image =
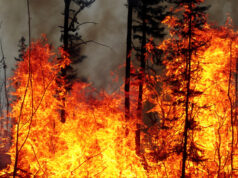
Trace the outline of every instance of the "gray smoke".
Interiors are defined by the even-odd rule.
[[[17,47],[19,39],[23,36],[28,40],[28,22],[26,1],[22,0],[21,1],[17,0],[10,0],[8,1],[0,0],[0,23],[1,21],[0,37],[2,40],[3,48],[5,55],[8,68],[7,72],[9,77],[13,71],[11,69],[15,67],[15,61],[14,57],[18,57],[18,47]],[[49,38],[49,42],[53,43],[58,45],[59,37],[60,34],[57,26],[62,24],[62,20],[60,7],[63,8],[62,4],[56,4],[60,1],[54,0],[30,0],[31,18],[31,29],[32,39],[38,39],[42,33],[46,34]]]
[[[219,25],[223,25],[225,22],[228,16],[229,16],[232,18],[234,26],[236,27],[238,24],[238,19],[237,15],[236,10],[238,3],[238,1],[236,0],[207,0],[206,3],[212,6],[211,7],[209,10],[209,21],[213,23],[215,23]]]
[[[82,46],[83,50],[81,55],[87,56],[87,59],[81,63],[78,70],[80,75],[85,77],[95,84],[95,86],[100,87],[107,84],[111,80],[110,71],[117,69],[118,65],[123,63],[125,57],[126,21],[127,10],[125,6],[126,0],[122,1],[114,0],[96,0],[96,2],[86,9],[80,13],[78,18],[80,22],[96,22],[96,25],[88,24],[81,27],[81,33],[85,41],[92,40],[110,47],[106,47],[92,42]],[[0,36],[3,42],[3,46],[8,66],[8,77],[11,73],[11,70],[15,65],[14,57],[18,57],[17,44],[22,35],[27,38],[28,34],[26,1],[22,0],[10,0],[8,1],[0,0],[0,21],[2,21],[2,27],[0,32]],[[31,14],[31,23],[32,39],[38,39],[42,33],[46,34],[50,42],[56,47],[60,45],[59,38],[60,40],[60,29],[58,26],[63,25],[63,16],[61,15],[64,10],[64,5],[63,0],[30,0]]]
[[[118,69],[118,65],[121,65],[125,60],[125,53],[127,14],[127,10],[125,6],[126,1],[110,0],[96,0],[95,4],[94,4],[88,9],[83,12],[79,17],[82,22],[93,21],[97,23],[95,26],[90,24],[82,26],[81,30],[84,35],[83,36],[84,40],[93,40],[101,43],[110,47],[107,47],[93,43],[88,43],[85,47],[84,53],[86,54],[87,58],[79,67],[79,72],[91,81],[93,81],[97,87],[103,88],[108,87],[110,88],[109,84],[110,84],[112,78],[109,73]]]
[[[81,27],[81,35],[82,33],[84,41],[91,40],[110,46],[110,48],[93,43],[89,43],[83,46],[82,54],[88,57],[79,65],[78,69],[80,75],[85,77],[97,87],[101,87],[106,88],[111,87],[110,85],[112,78],[109,72],[117,70],[119,65],[122,65],[125,61],[127,11],[126,4],[127,0],[96,0],[96,2],[89,8],[80,13],[78,18],[80,22],[96,22],[96,25],[88,24]],[[28,37],[26,0],[0,0],[0,23],[1,21],[0,37],[3,43],[3,47],[8,67],[8,77],[11,73],[11,68],[14,68],[15,64],[14,57],[18,57],[17,44],[22,35],[23,36]],[[64,5],[63,0],[30,0],[31,10],[31,21],[32,37],[36,39],[40,38],[40,34],[45,33],[52,44],[56,47],[60,45],[60,29],[57,27],[63,24],[63,17],[61,14],[64,9]],[[206,3],[211,5],[209,12],[209,21],[214,22],[218,24],[223,25],[226,19],[228,12],[233,19],[234,25],[238,26],[238,18],[236,14],[236,8],[238,4],[238,0],[207,0]],[[121,71],[121,75],[123,75],[123,71]]]

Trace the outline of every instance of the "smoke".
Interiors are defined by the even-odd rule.
[[[123,63],[125,56],[126,24],[126,15],[127,10],[125,6],[126,0],[122,1],[114,0],[96,0],[91,6],[80,13],[78,18],[80,22],[96,22],[96,25],[90,24],[82,26],[80,31],[85,41],[91,40],[103,44],[102,45],[92,42],[82,46],[82,53],[79,55],[84,55],[88,57],[78,67],[79,74],[95,84],[95,86],[100,87],[107,85],[111,79],[110,75],[110,71],[116,69],[118,65]],[[7,59],[8,71],[8,77],[11,73],[11,68],[14,68],[15,64],[14,57],[18,57],[17,44],[21,36],[28,37],[28,29],[26,1],[12,0],[10,1],[2,1],[0,8],[0,20],[2,21],[1,36],[3,43],[4,52]],[[30,0],[31,16],[31,23],[32,39],[38,39],[42,33],[46,34],[49,40],[54,46],[58,46],[61,44],[59,40],[60,38],[60,29],[58,26],[63,25],[63,18],[64,4],[63,0]],[[109,47],[102,46],[104,45],[109,46]]]
[[[98,23],[95,25],[90,24],[82,26],[81,31],[83,35],[83,38],[85,41],[90,40],[101,43],[102,45],[94,43],[88,43],[84,48],[83,52],[87,57],[84,62],[79,65],[79,73],[87,78],[95,84],[95,86],[102,88],[109,87],[109,83],[111,82],[112,78],[109,72],[117,70],[119,65],[123,64],[125,60],[126,29],[127,19],[127,9],[125,6],[126,1],[110,0],[97,0],[89,9],[87,9],[80,14],[79,19],[82,22],[90,22],[92,21]],[[109,47],[105,47],[105,45]]]
[[[23,36],[27,39],[28,44],[28,25],[27,6],[26,1],[11,0],[9,1],[1,1],[0,12],[0,21],[1,23],[0,36],[3,46],[4,54],[6,58],[7,68],[7,74],[9,77],[12,73],[12,69],[15,68],[15,57],[18,57],[18,43],[19,39]],[[58,4],[58,0],[50,0],[52,1],[44,0],[30,0],[31,20],[31,29],[32,39],[38,39],[42,33],[47,34],[50,42],[58,45],[59,34],[60,35],[58,26],[62,24],[61,10],[62,4]]]
[[[9,76],[11,69],[14,65],[14,56],[17,56],[17,47],[16,49],[18,39],[24,34],[26,29],[25,27],[27,24],[27,19],[25,15],[26,14],[21,13],[21,11],[25,11],[26,9],[23,3],[17,3],[17,0],[13,1],[14,0],[10,1],[6,2],[5,0],[1,2],[0,11],[0,23],[1,21],[0,37],[2,42],[4,54],[6,58],[6,61],[8,69],[7,71]]]
[[[63,0],[60,1],[58,0],[30,0],[31,12],[31,18],[32,34],[33,38],[34,38],[38,39],[40,34],[46,34],[48,37],[50,42],[56,46],[60,45],[60,40],[59,42],[60,36],[60,30],[59,26],[63,26],[63,16],[62,14],[64,10],[64,5]]]
[[[231,17],[233,21],[233,25],[237,28],[238,24],[238,19],[236,9],[238,5],[238,1],[236,0],[207,0],[206,3],[207,4],[211,5],[211,7],[209,10],[209,21],[216,24],[220,25],[224,25],[227,18],[229,16]]]
[[[237,13],[238,1],[236,0],[228,0],[229,3],[230,1],[231,7],[231,16],[233,20],[233,22],[236,28],[238,27],[238,20]]]
[[[92,40],[111,47],[107,47],[92,42],[82,46],[82,51],[80,55],[84,55],[88,57],[78,66],[79,75],[85,77],[97,87],[108,87],[112,79],[110,72],[118,69],[118,66],[124,64],[125,60],[127,12],[126,4],[127,0],[96,0],[91,6],[80,13],[78,18],[80,22],[95,22],[98,24],[88,24],[81,27],[81,33],[85,41]],[[24,35],[27,39],[28,34],[26,1],[12,0],[7,1],[1,0],[0,13],[0,22],[2,22],[0,33],[0,38],[1,38],[8,68],[8,77],[12,73],[10,69],[15,67],[15,62],[14,57],[18,57],[18,47],[17,49],[18,40]],[[46,34],[52,44],[56,47],[60,45],[60,29],[58,26],[63,25],[63,18],[62,13],[64,9],[64,4],[63,0],[30,0],[31,14],[31,27],[33,39],[38,39],[42,33]],[[206,3],[211,5],[209,12],[209,21],[214,22],[220,25],[224,25],[228,12],[233,19],[234,25],[238,26],[238,18],[236,14],[236,8],[238,4],[238,0],[207,0]]]

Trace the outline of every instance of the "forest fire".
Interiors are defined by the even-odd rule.
[[[179,177],[181,168],[181,149],[179,145],[183,128],[184,116],[183,106],[178,104],[172,104],[181,100],[182,94],[175,96],[171,87],[176,86],[178,90],[182,91],[183,86],[172,85],[168,81],[171,75],[181,75],[182,69],[174,66],[181,62],[182,58],[178,58],[177,61],[169,61],[165,63],[167,72],[164,77],[160,76],[150,77],[150,81],[157,80],[163,87],[158,96],[145,86],[144,102],[148,101],[155,106],[149,112],[156,112],[160,119],[160,123],[149,127],[143,134],[144,149],[143,153],[144,159],[137,156],[135,152],[134,134],[135,128],[135,119],[125,123],[121,93],[106,94],[105,92],[96,94],[94,89],[89,84],[75,83],[71,92],[67,95],[66,103],[67,119],[66,123],[61,124],[59,113],[60,107],[59,98],[63,88],[59,86],[57,76],[61,68],[68,64],[69,60],[66,53],[60,50],[57,54],[44,39],[31,44],[31,60],[29,72],[29,50],[25,53],[24,60],[19,63],[12,81],[16,90],[13,95],[17,98],[12,104],[11,117],[17,120],[13,130],[12,146],[9,152],[12,162],[7,169],[1,171],[1,176],[6,177],[12,175],[16,153],[16,143],[18,156],[17,175],[22,176],[61,177]],[[198,156],[194,151],[186,166],[187,175],[203,177],[227,176],[231,175],[231,162],[233,162],[233,175],[237,175],[236,168],[238,161],[236,156],[237,144],[237,127],[235,102],[236,98],[235,78],[237,74],[236,70],[237,50],[238,45],[235,32],[225,27],[218,29],[213,29],[207,26],[206,33],[201,33],[201,38],[210,40],[209,45],[204,49],[199,51],[199,60],[195,61],[192,65],[199,75],[190,85],[200,91],[193,99],[195,103],[192,116],[194,120],[190,127],[198,123],[199,127],[191,132],[192,137],[190,141],[195,148],[199,147]],[[171,41],[165,41],[159,48],[166,48]],[[125,135],[126,124],[130,131],[128,136]],[[63,58],[60,64],[58,57]],[[189,147],[190,153],[193,148]]]
[[[207,24],[205,11],[207,7],[201,6],[202,0],[193,0],[189,2],[181,0],[177,5],[182,7],[175,10],[173,15],[162,17],[161,23],[169,27],[169,36],[156,46],[152,38],[147,41],[146,34],[147,25],[146,12],[146,3],[139,4],[143,10],[141,17],[143,27],[140,54],[128,47],[126,59],[126,75],[125,84],[116,91],[110,94],[105,91],[99,91],[89,83],[76,80],[70,84],[67,80],[67,71],[73,60],[72,49],[65,36],[65,28],[63,37],[64,45],[55,50],[43,34],[41,39],[30,44],[18,62],[12,78],[10,87],[15,89],[11,94],[9,118],[13,120],[11,131],[11,146],[7,153],[11,157],[11,161],[6,168],[0,170],[0,177],[121,177],[125,178],[164,177],[238,177],[238,47],[238,35],[231,25],[232,21],[229,17],[225,26],[218,27]],[[160,70],[159,74],[150,68],[156,54],[160,59]],[[140,68],[137,61],[130,61],[134,56],[139,56]],[[74,25],[69,25],[72,29],[67,29],[67,33],[76,29]],[[70,1],[64,1],[69,3],[65,12],[70,11]],[[75,15],[72,20],[72,24],[78,22]],[[128,11],[132,13],[132,8],[129,3]],[[131,15],[128,21],[133,20]],[[90,1],[88,6],[95,1]]]

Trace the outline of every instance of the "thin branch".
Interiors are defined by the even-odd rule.
[[[76,45],[78,46],[83,45],[89,43],[94,43],[108,48],[112,50],[113,52],[114,50],[112,47],[101,43],[93,40],[89,40],[85,41],[81,39],[82,42]]]
[[[72,29],[73,25],[76,21],[77,20],[77,16],[84,8],[85,7],[80,7],[77,11],[77,13],[76,11],[69,26],[69,29]]]
[[[97,157],[98,156],[104,151],[107,149],[104,149],[104,150],[95,155],[92,156],[83,161],[80,165],[79,163],[79,167],[78,165],[74,170],[71,171],[71,176],[73,173],[74,172],[84,164],[88,161],[92,159],[93,158]]]
[[[80,26],[86,24],[90,24],[88,23],[96,25],[98,23],[92,22],[84,22],[80,24],[78,24],[75,28],[71,28],[70,26],[69,31],[70,31],[74,32],[78,30],[79,30],[79,28]]]
[[[92,24],[96,25],[98,23],[94,22],[84,22],[77,25],[80,26],[86,24]]]
[[[32,144],[31,143],[31,147],[33,151],[35,157],[40,168],[37,172],[39,172],[41,170],[45,173],[43,174],[47,174],[44,172],[46,171],[42,169],[44,168],[42,168],[40,163],[36,155],[36,153]]]
[[[45,89],[42,95],[38,105],[36,107],[34,112],[33,113],[32,117],[35,115],[39,108],[44,98],[47,91],[51,84],[54,80],[56,78],[56,74],[48,84]],[[22,127],[24,127],[24,126],[27,122],[31,120],[31,118],[27,121],[26,122]]]
[[[24,94],[22,104],[21,102],[20,112],[17,125],[16,145],[15,161],[14,166],[13,178],[15,178],[16,177],[18,168],[17,168],[19,152],[18,148],[19,136],[19,129],[20,121],[23,109],[23,107],[25,100],[29,85],[29,83],[31,87],[32,101],[32,115],[33,113],[33,94],[31,70],[30,56],[31,52],[31,30],[30,15],[30,11],[29,0],[26,0],[27,4],[27,10],[28,20],[29,42],[29,53],[28,57],[29,57],[28,65],[29,71],[28,75],[28,79]],[[29,130],[28,134],[30,131],[31,122],[29,126]],[[22,144],[21,149],[23,146]]]
[[[91,177],[99,177],[99,175],[108,167],[104,167],[101,171]]]

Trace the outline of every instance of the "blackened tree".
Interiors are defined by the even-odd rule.
[[[155,41],[161,40],[165,35],[164,31],[164,27],[163,27],[161,22],[165,19],[167,13],[165,12],[166,8],[166,6],[161,4],[165,0],[138,0],[135,9],[138,18],[134,19],[135,23],[133,27],[134,33],[134,39],[138,40],[139,42],[139,47],[134,46],[136,51],[137,51],[137,56],[139,56],[140,62],[140,67],[138,76],[139,84],[138,104],[137,109],[137,116],[138,120],[142,120],[142,113],[143,105],[142,107],[143,90],[143,86],[145,78],[146,66],[146,60],[145,56],[146,52],[146,45],[150,40],[151,44],[155,44]],[[140,143],[141,127],[139,123],[138,122],[137,126],[135,142],[136,142],[136,152],[139,156],[140,154]],[[153,58],[156,63],[159,63],[160,59],[159,50],[154,49],[157,50],[153,53],[157,54]]]
[[[133,10],[134,0],[128,0],[128,4],[127,29],[127,33],[126,56],[126,61],[125,78],[125,118],[127,122],[130,118],[130,83],[131,65],[131,61],[132,43],[132,20]]]
[[[1,94],[0,99],[0,116],[6,120],[6,128],[8,134],[10,130],[10,128],[11,123],[9,123],[10,120],[9,115],[9,103],[7,87],[7,75],[6,73],[7,67],[6,63],[3,49],[1,40],[0,42],[0,46],[1,52],[2,57],[0,61],[0,69],[2,77],[2,83],[0,89]],[[2,130],[2,126],[0,122],[1,128]]]
[[[80,56],[80,45],[85,44],[85,41],[83,40],[81,35],[79,34],[79,30],[80,26],[86,23],[91,23],[89,22],[80,23],[77,17],[81,11],[85,9],[86,8],[90,7],[91,4],[95,2],[95,0],[64,0],[65,7],[64,12],[64,26],[59,26],[62,28],[62,32],[61,39],[63,42],[63,47],[66,52],[70,55],[71,63],[72,64],[76,64],[82,61],[85,57],[86,56]],[[69,91],[71,87],[73,82],[76,78],[77,75],[72,66],[73,65],[69,65],[62,69],[60,75],[63,79],[64,78],[65,82],[64,86],[66,91]],[[65,97],[66,93],[64,93],[63,95],[62,102],[61,117],[61,121],[63,124],[66,120],[65,105]],[[72,7],[71,9],[71,4],[72,2],[76,4],[78,10],[74,10]]]
[[[202,161],[203,159],[198,152],[201,151],[193,140],[192,137],[193,131],[198,128],[198,124],[195,120],[194,111],[198,105],[193,98],[200,96],[201,92],[196,90],[195,84],[198,79],[200,67],[199,62],[199,52],[204,46],[208,45],[208,40],[199,38],[199,33],[205,30],[206,18],[206,10],[210,7],[201,5],[204,0],[171,0],[169,1],[175,5],[174,16],[172,17],[167,17],[170,21],[170,33],[175,37],[172,43],[176,46],[175,51],[172,52],[171,59],[175,61],[179,58],[184,59],[180,62],[175,62],[175,69],[180,68],[181,73],[180,77],[176,79],[176,74],[174,73],[170,80],[171,83],[174,83],[174,97],[180,95],[180,100],[176,101],[178,106],[181,103],[184,108],[184,115],[185,119],[184,124],[183,139],[181,148],[182,156],[182,168],[181,177],[185,178],[186,172],[186,161],[189,159],[197,163]]]

